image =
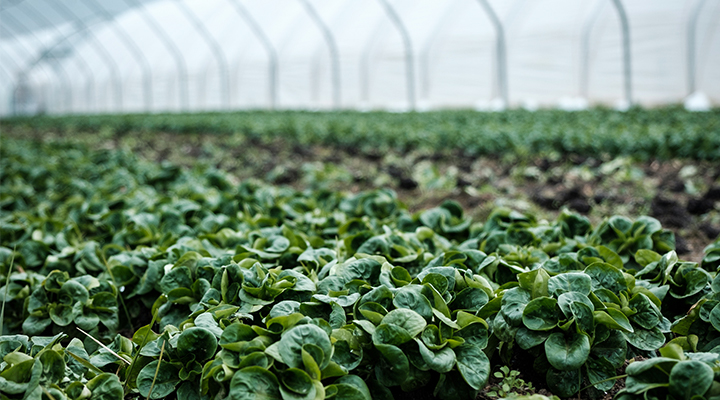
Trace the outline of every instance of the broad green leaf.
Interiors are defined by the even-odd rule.
[[[277,378],[273,373],[263,368],[255,366],[247,367],[235,372],[230,383],[229,390],[230,398],[234,400],[281,400],[282,398],[279,387],[280,386]]]
[[[388,387],[402,384],[409,375],[409,362],[402,350],[395,346],[382,344],[376,344],[375,347],[379,352],[381,356],[379,361],[375,366],[375,376],[379,383]]]
[[[546,331],[554,328],[557,324],[559,319],[558,314],[557,300],[547,297],[538,297],[529,302],[524,309],[522,319],[523,324],[529,329],[537,331]]]
[[[586,335],[578,333],[570,332],[569,334],[557,333],[551,334],[545,342],[545,353],[550,364],[555,368],[561,371],[570,371],[578,369],[585,363],[590,353],[590,343],[589,339]]]
[[[690,400],[696,396],[703,396],[713,383],[714,375],[713,369],[705,363],[700,361],[691,360],[687,361],[681,361],[673,366],[669,378],[669,392],[677,399]]]
[[[548,288],[550,276],[542,267],[525,273],[518,274],[518,280],[520,287],[530,292],[533,299],[544,296],[548,296]]]
[[[281,381],[280,389],[284,399],[290,398],[295,399],[312,399],[315,397],[316,391],[312,378],[303,370],[295,368],[290,368],[280,373],[280,383]]]
[[[546,381],[551,391],[558,396],[562,396],[563,398],[567,398],[571,397],[581,389],[580,383],[581,379],[581,375],[579,370],[562,371],[551,368],[546,372]]]
[[[482,389],[485,385],[490,375],[491,366],[489,360],[480,347],[470,344],[464,344],[452,350],[455,352],[458,370],[469,386],[476,390]]]
[[[634,332],[622,332],[627,341],[632,345],[641,350],[645,350],[650,351],[659,349],[665,342],[665,338],[661,331],[656,327],[649,330],[635,326]]]
[[[454,310],[466,310],[470,312],[476,312],[489,302],[489,296],[482,288],[468,287],[463,289],[458,293],[456,295],[454,300],[450,303],[450,307]]]
[[[532,330],[522,325],[517,331],[515,335],[515,341],[521,348],[526,350],[538,345],[542,344],[549,336],[551,332],[544,331]]]
[[[180,381],[179,374],[181,366],[162,360],[158,369],[159,360],[155,360],[146,365],[137,376],[136,385],[142,396],[148,398],[150,389],[152,385],[153,390],[152,394],[149,398],[154,399],[158,399],[165,398],[173,392]],[[158,371],[156,379],[155,376],[156,369]],[[154,387],[152,381],[155,380]]]
[[[302,360],[302,347],[306,344],[312,344],[316,346],[323,352],[323,356],[321,360],[317,360],[320,370],[324,369],[330,361],[332,354],[332,346],[327,333],[321,328],[315,325],[309,324],[296,326],[285,332],[279,342],[278,350],[284,362],[292,368],[302,368],[304,364]]]
[[[592,289],[595,290],[602,288],[607,289],[616,294],[620,294],[620,291],[627,290],[627,285],[625,277],[621,271],[616,267],[608,263],[596,262],[587,267],[584,272],[591,277],[592,285]]]
[[[589,294],[592,288],[592,282],[590,276],[582,272],[568,272],[564,273],[561,273],[548,279],[548,290],[551,295],[559,296],[564,293],[571,292],[578,292],[585,295]]]
[[[522,323],[523,311],[526,305],[530,302],[531,298],[530,292],[524,289],[518,287],[509,290],[505,292],[502,298],[502,306],[500,310],[500,313],[510,325],[517,327]]]
[[[629,300],[629,307],[637,312],[630,316],[629,319],[640,326],[646,329],[651,329],[658,325],[662,318],[662,315],[659,309],[650,301],[648,297],[641,293],[638,293]]]
[[[420,339],[415,339],[421,356],[429,368],[437,372],[442,373],[448,372],[454,367],[456,359],[456,354],[448,347],[444,347],[439,350],[430,350]]]
[[[627,342],[620,332],[616,331],[611,331],[609,337],[605,340],[599,343],[594,344],[591,350],[591,354],[596,357],[605,359],[615,368],[620,368],[625,360],[627,351]]]
[[[382,320],[382,324],[389,324],[398,326],[407,330],[411,337],[415,337],[423,331],[427,323],[421,315],[414,311],[408,309],[400,308],[390,311]]]
[[[91,400],[109,400],[122,398],[124,394],[122,385],[117,375],[108,373],[103,373],[94,377],[94,378],[87,382],[86,387],[92,392]],[[153,398],[160,398],[160,396],[153,395]]]
[[[422,286],[409,285],[401,288],[396,292],[394,297],[392,300],[392,304],[397,308],[404,308],[413,310],[429,321],[432,317],[432,306],[428,298],[421,294]]]
[[[217,340],[213,332],[207,329],[199,327],[191,327],[181,333],[177,341],[177,352],[183,357],[192,356],[193,359],[199,362],[204,361],[214,356],[217,349]]]
[[[596,389],[603,391],[609,391],[615,384],[615,379],[608,379],[616,376],[616,369],[610,362],[603,358],[599,359],[593,359],[592,357],[587,360],[586,364],[587,376],[590,383],[593,384]]]
[[[372,400],[372,397],[369,388],[363,379],[356,375],[346,375],[341,377],[335,381],[335,385],[339,386],[338,391],[337,399],[362,400]]]
[[[380,324],[372,334],[373,344],[385,344],[398,346],[413,339],[413,335],[404,328],[400,326],[392,324]]]

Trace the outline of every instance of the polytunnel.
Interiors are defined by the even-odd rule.
[[[447,108],[501,109],[507,107],[556,107],[576,109],[592,105],[623,107],[635,104],[646,106],[680,103],[690,98],[700,109],[720,102],[720,2],[703,0],[403,0],[75,0],[59,2],[51,0],[4,1],[0,9],[0,114],[29,114],[171,112],[253,109],[358,109],[421,110]]]

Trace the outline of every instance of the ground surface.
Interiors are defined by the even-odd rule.
[[[677,251],[682,259],[701,262],[704,247],[720,235],[720,163],[679,159],[639,161],[628,158],[563,156],[541,157],[469,157],[461,151],[417,150],[404,152],[343,149],[320,145],[300,145],[278,139],[260,140],[234,135],[159,133],[149,135],[132,131],[121,134],[107,133],[75,133],[71,136],[50,132],[39,133],[28,129],[5,129],[2,134],[34,140],[67,140],[84,142],[95,148],[125,148],[144,158],[158,162],[168,161],[190,167],[198,163],[210,164],[233,175],[238,180],[257,179],[272,183],[289,185],[297,189],[312,188],[357,191],[379,187],[391,187],[412,212],[436,206],[448,199],[459,201],[475,221],[484,221],[492,209],[502,206],[533,213],[539,218],[554,219],[562,208],[566,207],[587,215],[595,225],[606,216],[618,214],[630,216],[651,215],[676,234]],[[425,389],[410,393],[396,392],[397,399],[431,399],[433,394]],[[481,391],[479,398],[494,398],[488,394],[500,380],[492,377],[485,390]],[[596,396],[609,400],[625,384],[621,379],[611,391]],[[536,386],[531,392],[550,395],[545,388]],[[521,356],[511,362],[519,366],[529,361]],[[520,376],[528,382],[545,382],[530,376]]]
[[[10,129],[3,133],[38,140],[68,140],[85,142],[96,148],[127,148],[142,157],[159,162],[168,161],[188,166],[198,163],[207,163],[229,172],[239,180],[260,179],[269,183],[290,185],[297,189],[316,188],[355,191],[380,187],[392,187],[412,212],[440,205],[447,198],[457,200],[476,221],[483,221],[492,209],[501,206],[534,213],[539,218],[553,219],[564,206],[587,215],[594,224],[608,216],[617,214],[629,216],[650,215],[675,232],[678,254],[685,260],[701,262],[704,247],[720,235],[720,164],[716,162],[674,159],[639,161],[627,157],[599,158],[574,156],[532,157],[470,157],[457,150],[441,151],[418,150],[405,152],[388,151],[383,153],[314,145],[300,145],[277,139],[263,141],[235,135],[158,133],[150,135],[138,132],[120,134],[76,133],[68,136],[50,131],[41,133],[25,129]]]

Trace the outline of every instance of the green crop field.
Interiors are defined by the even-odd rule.
[[[224,114],[42,117],[0,120],[0,399],[254,399],[315,400],[528,398],[711,399],[720,396],[720,179],[720,115],[667,108],[623,113],[609,110],[482,113],[458,111],[409,114],[367,113],[252,112]]]

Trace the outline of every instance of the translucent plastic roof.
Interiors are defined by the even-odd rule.
[[[697,109],[720,102],[720,2],[710,0],[411,0],[65,0],[3,1],[0,11],[0,113],[60,113],[143,112],[277,108],[329,109],[335,108],[408,110],[455,107],[497,109],[507,106],[581,108],[593,103],[624,107],[633,102],[648,106],[682,102],[691,94]]]

